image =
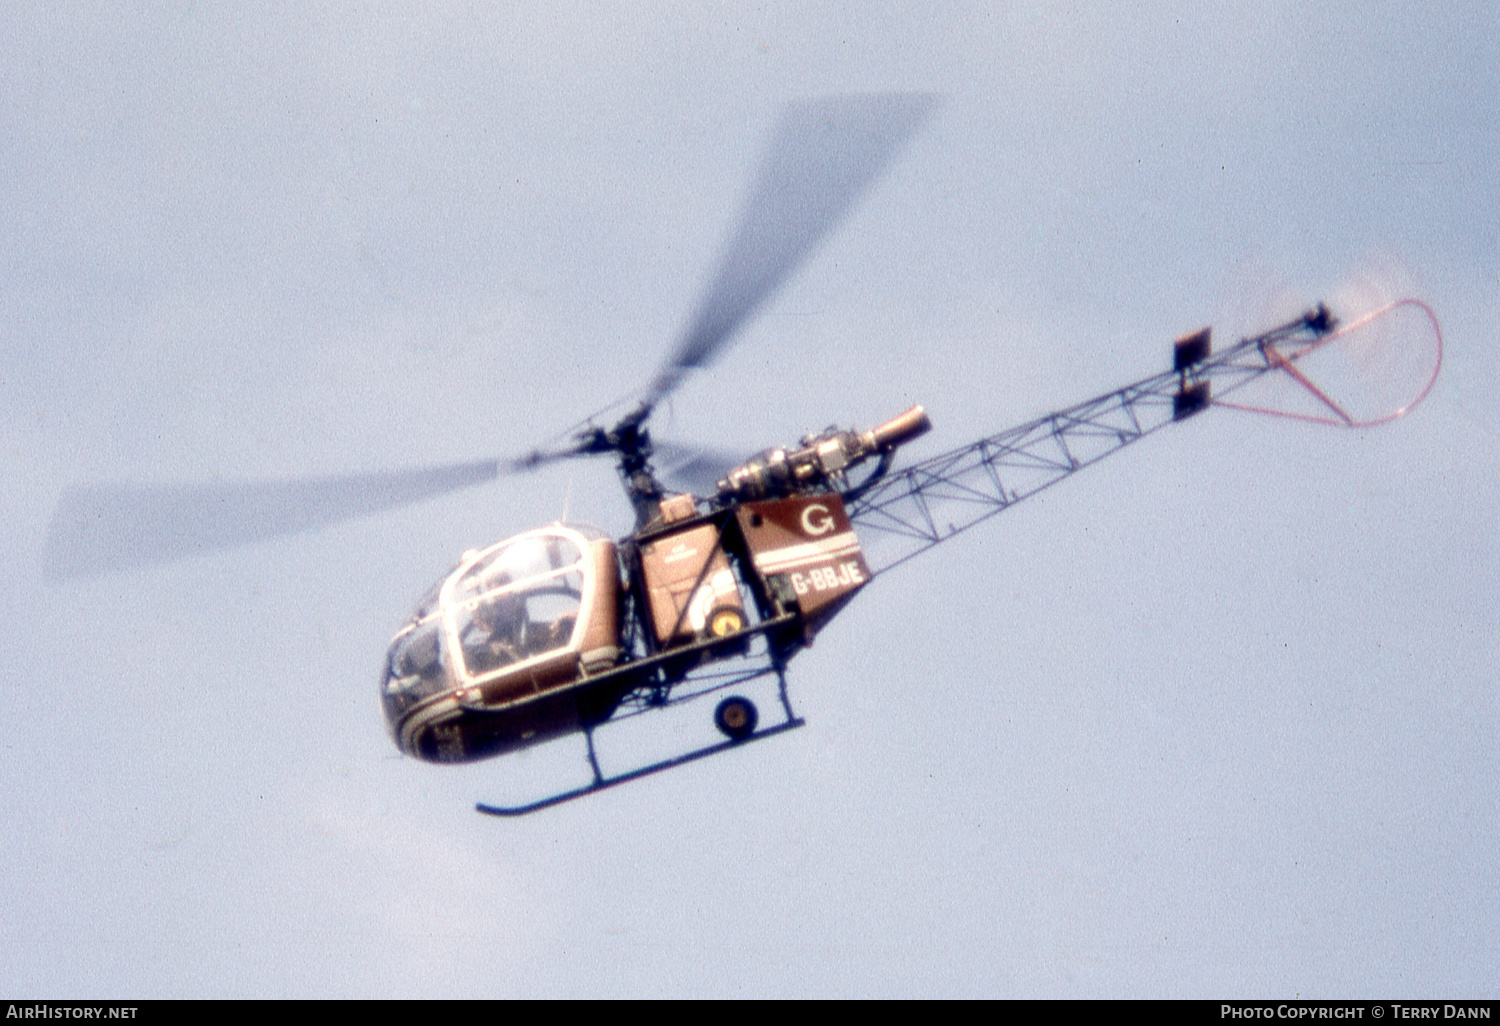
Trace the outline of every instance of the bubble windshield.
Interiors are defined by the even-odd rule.
[[[583,552],[572,539],[556,533],[535,533],[503,544],[474,563],[456,582],[447,606],[464,671],[471,677],[482,678],[508,666],[571,645],[584,595]]]
[[[395,716],[429,696],[503,673],[508,667],[575,646],[585,595],[593,576],[584,557],[586,537],[569,528],[554,528],[525,534],[468,557],[420,602],[412,619],[391,643],[385,676],[384,692],[389,714]]]
[[[547,576],[553,572],[575,567],[582,561],[582,554],[576,544],[569,538],[553,534],[531,534],[502,544],[480,559],[461,576],[449,601],[459,603],[523,581]]]

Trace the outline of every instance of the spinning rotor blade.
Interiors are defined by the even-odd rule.
[[[708,496],[716,493],[718,481],[727,476],[729,472],[745,461],[745,454],[701,447],[691,447],[668,442],[657,441],[652,444],[658,461],[662,468],[661,476],[669,483],[699,496]]]
[[[496,478],[500,473],[523,469],[524,460],[509,464],[491,460],[432,468],[300,480],[167,486],[99,485],[69,490],[62,497],[49,528],[43,567],[48,579],[93,576],[120,569],[145,566],[312,529],[401,506]]]
[[[906,139],[923,123],[937,101],[931,94],[910,93],[832,97],[791,104],[783,112],[768,155],[736,229],[694,317],[672,357],[649,388],[644,403],[648,409],[676,388],[687,371],[707,365],[742,323],[777,290],[827,233],[836,226],[858,196],[877,176]]]
[[[428,469],[290,481],[163,486],[104,485],[72,489],[63,495],[49,528],[43,565],[48,579],[91,576],[115,570],[150,565],[334,524],[559,460],[649,446],[641,426],[655,404],[671,392],[689,370],[707,365],[746,319],[777,290],[843,216],[935,106],[937,98],[926,94],[886,94],[827,98],[789,105],[783,112],[768,155],[733,236],[676,351],[646,391],[643,403],[609,432],[591,427],[560,448],[548,446],[513,461],[488,460]],[[715,480],[738,461],[730,457],[702,452],[683,455],[679,469],[696,490],[711,491]]]

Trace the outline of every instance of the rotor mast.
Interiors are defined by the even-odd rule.
[[[649,401],[643,403],[608,430],[597,426],[580,433],[567,455],[593,455],[613,453],[618,455],[618,470],[622,484],[636,514],[638,528],[642,527],[656,515],[665,490],[656,477],[650,461],[653,450],[649,433],[644,425],[654,406]]]

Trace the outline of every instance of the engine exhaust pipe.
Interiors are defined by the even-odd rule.
[[[864,440],[869,449],[876,452],[885,452],[898,447],[924,434],[933,427],[922,405],[916,405],[907,411],[865,433]]]

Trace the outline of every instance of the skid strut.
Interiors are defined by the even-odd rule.
[[[593,781],[585,786],[565,791],[525,804],[514,806],[502,806],[476,803],[476,811],[489,815],[509,817],[519,816],[568,802],[625,783],[804,726],[806,721],[795,715],[788,698],[784,666],[777,666],[778,692],[785,715],[784,721],[753,732],[741,738],[726,740],[612,776],[605,776],[599,766],[593,739],[595,727],[585,729],[588,761],[594,776]]]

